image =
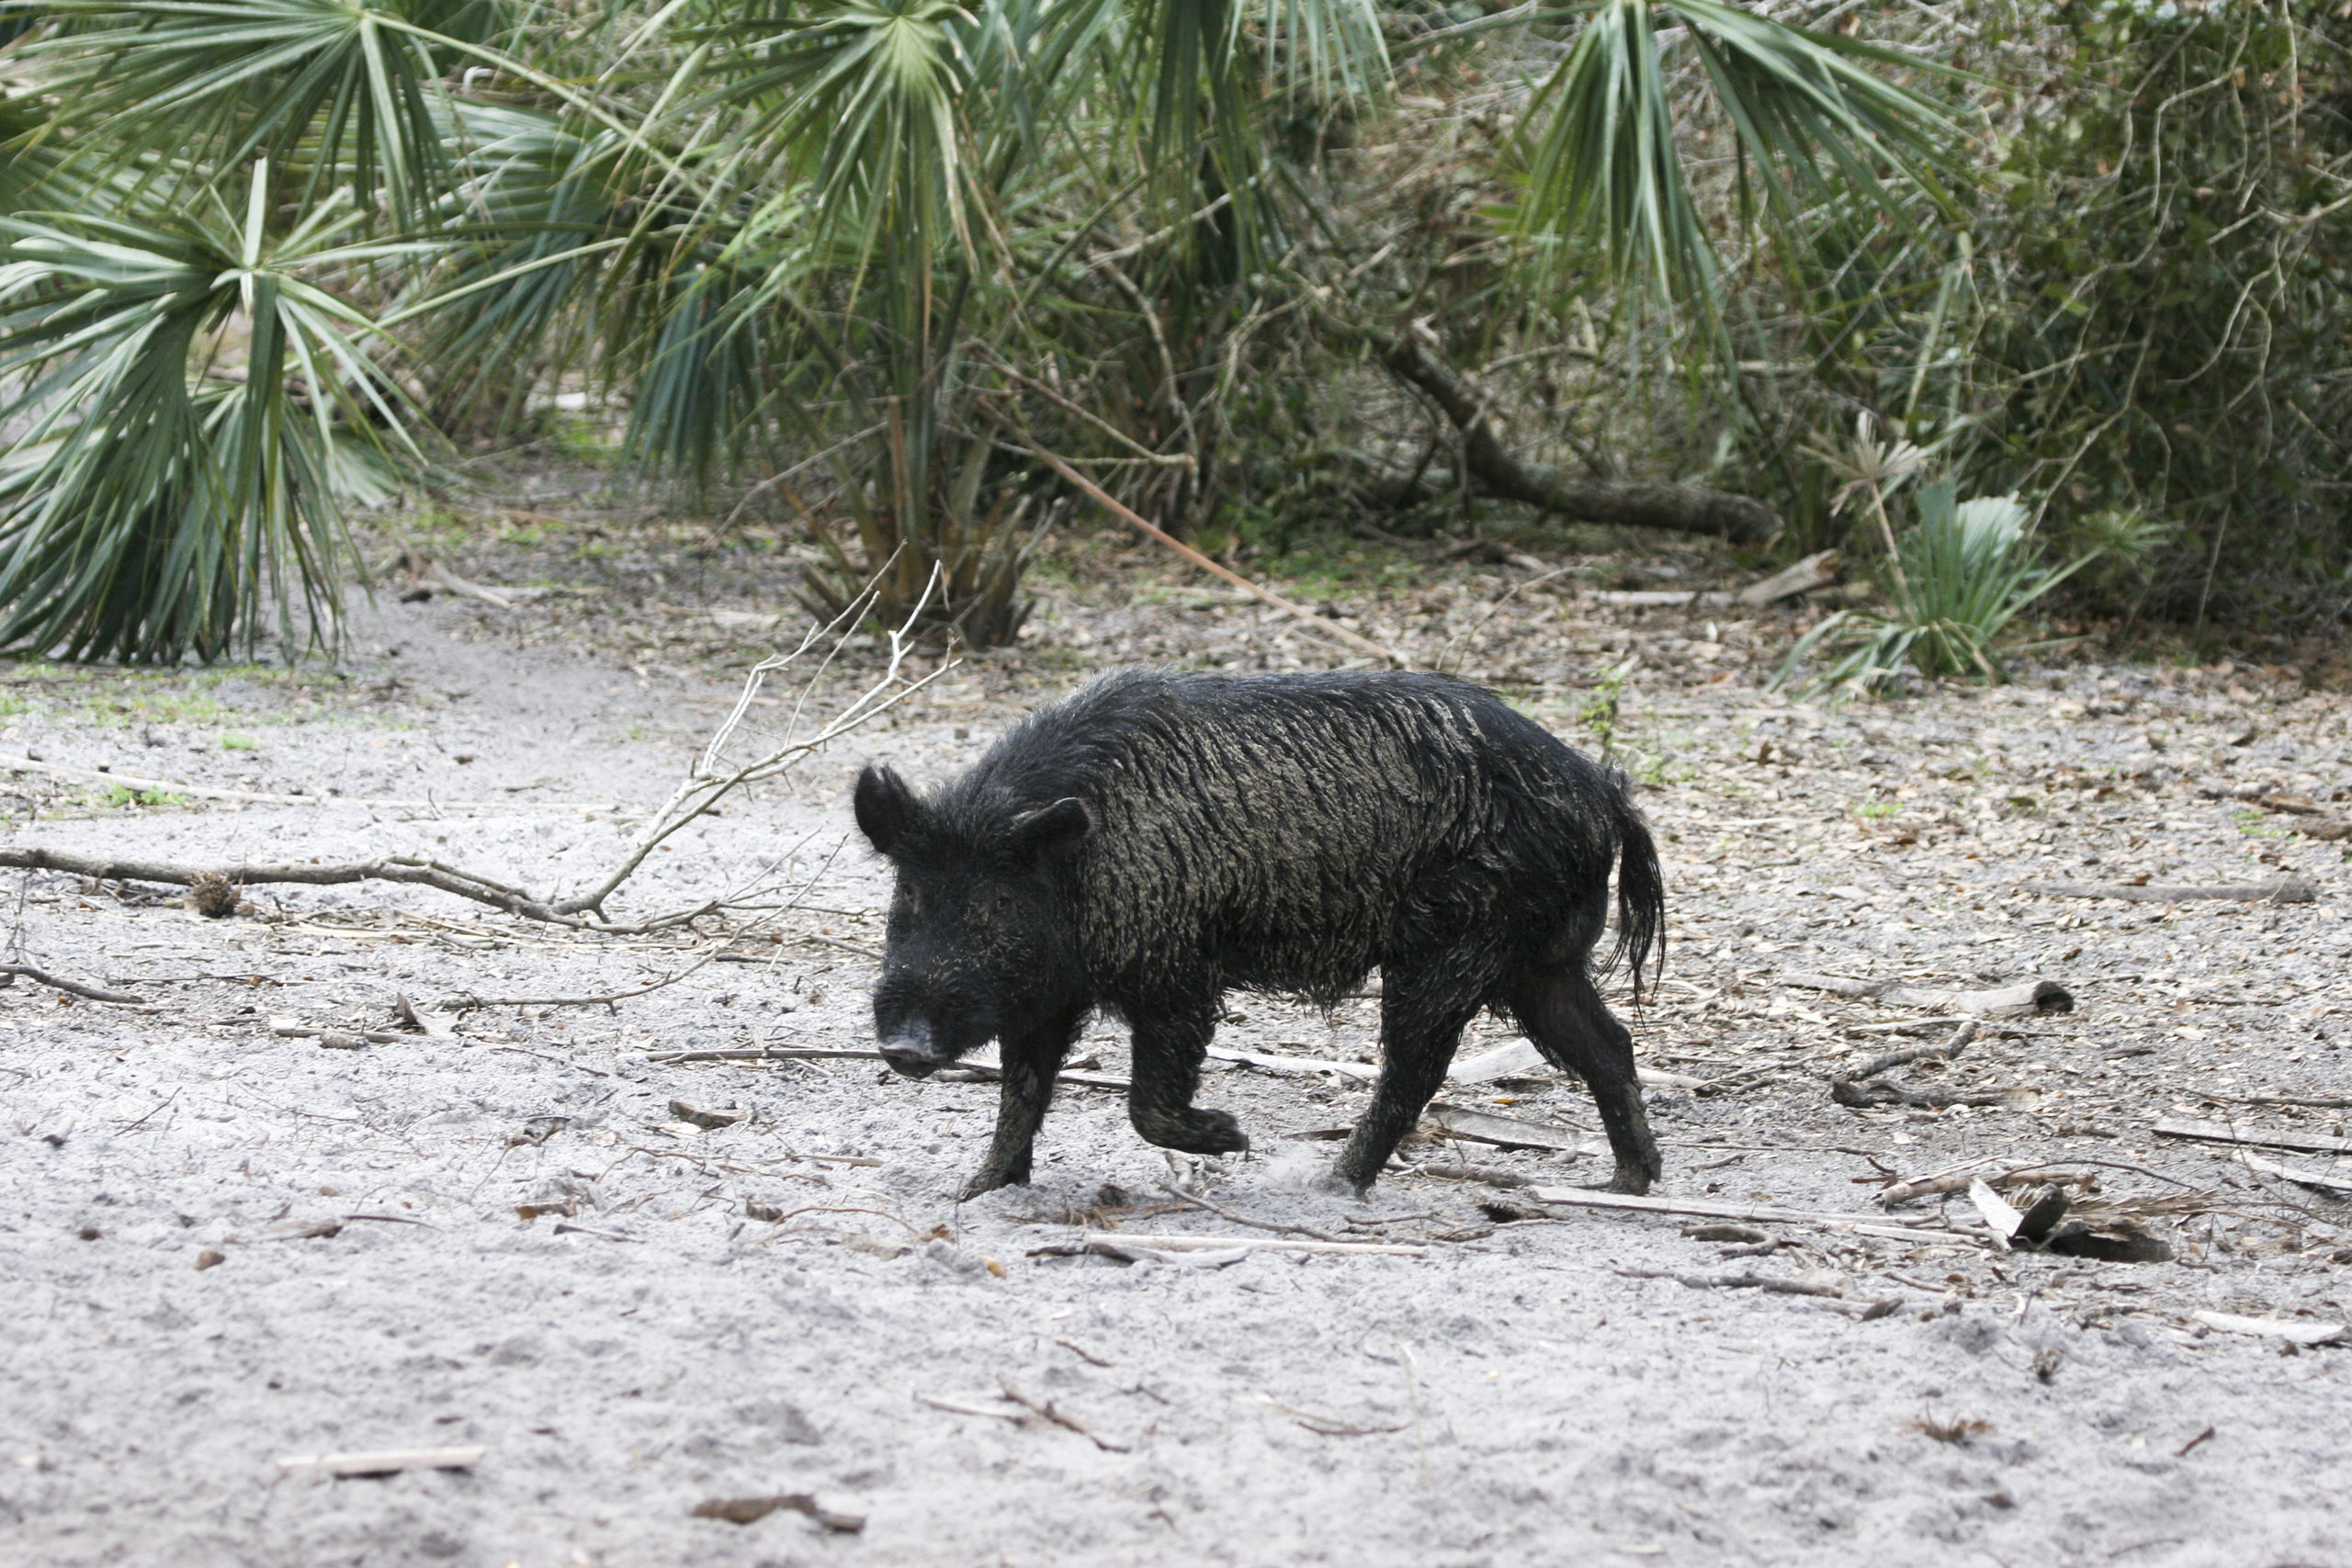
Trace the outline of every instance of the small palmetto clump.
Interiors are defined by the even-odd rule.
[[[1889,535],[1892,609],[1885,613],[1846,611],[1831,615],[1796,643],[1773,684],[1787,685],[1816,649],[1838,652],[1838,660],[1807,684],[1813,689],[1871,689],[1890,683],[1907,664],[1928,676],[1981,674],[2000,682],[2007,677],[1995,649],[1996,641],[2017,615],[2094,558],[2086,554],[2058,568],[2044,568],[2024,529],[2030,511],[2012,495],[1957,502],[1954,484],[1947,479],[1921,486],[1917,496],[1917,523],[1898,538]]]

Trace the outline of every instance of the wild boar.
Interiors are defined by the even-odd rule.
[[[887,767],[867,766],[854,788],[855,820],[897,874],[874,1015],[883,1055],[898,1071],[920,1078],[995,1039],[1001,1043],[1001,1100],[993,1142],[965,1196],[1029,1180],[1033,1147],[1060,1065],[1088,1017],[1100,1010],[1124,1019],[1132,1035],[1131,1123],[1152,1145],[1214,1156],[1249,1146],[1234,1116],[1193,1104],[1204,1060],[1228,990],[1287,994],[1329,1008],[1380,970],[1382,1076],[1335,1167],[1339,1182],[1366,1191],[1442,1082],[1463,1029],[1483,1008],[1517,1022],[1554,1064],[1582,1077],[1595,1097],[1615,1156],[1614,1190],[1644,1192],[1661,1168],[1636,1082],[1631,1036],[1597,993],[1590,959],[1606,926],[1611,867],[1618,873],[1619,934],[1611,963],[1628,960],[1637,1005],[1646,966],[1662,954],[1663,883],[1654,843],[1621,775],[1591,761],[1479,686],[1427,673],[1312,673],[1235,677],[1138,670],[1110,674],[1023,720],[959,778],[925,797]]]

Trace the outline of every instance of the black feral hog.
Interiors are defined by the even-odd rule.
[[[1249,1146],[1233,1116],[1192,1103],[1227,990],[1298,995],[1328,1008],[1380,968],[1384,1068],[1373,1100],[1338,1160],[1338,1179],[1364,1191],[1443,1080],[1463,1028],[1484,1007],[1516,1020],[1552,1062],[1582,1077],[1595,1094],[1616,1157],[1614,1190],[1643,1192],[1661,1169],[1636,1083],[1631,1037],[1597,994],[1589,961],[1606,922],[1610,869],[1619,867],[1619,957],[1630,958],[1636,992],[1660,937],[1665,907],[1658,859],[1623,783],[1479,687],[1437,675],[1369,672],[1230,677],[1128,670],[1026,717],[959,779],[924,799],[888,769],[867,767],[854,791],[858,826],[898,873],[875,1013],[883,1055],[900,1073],[922,1077],[995,1038],[1001,1042],[1001,1103],[993,1142],[966,1196],[1030,1179],[1032,1150],[1060,1063],[1090,1012],[1109,1009],[1132,1029],[1132,1124],[1152,1145],[1210,1155]]]

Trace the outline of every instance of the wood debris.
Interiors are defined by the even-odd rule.
[[[2262,1129],[2212,1122],[2165,1119],[2156,1122],[2154,1133],[2166,1137],[2339,1155],[2352,1154],[2352,1140],[2282,1128]]]
[[[1889,1225],[1875,1215],[1814,1212],[1701,1199],[1663,1198],[1558,1187],[1530,1187],[1523,1192],[1528,1199],[1549,1205],[1625,1211],[1671,1215],[1806,1225],[1912,1241],[1953,1244],[1980,1244],[1990,1239],[1984,1231],[1933,1230]]]
[[[474,1446],[280,1457],[275,1463],[281,1475],[315,1471],[340,1477],[387,1475],[413,1470],[448,1470],[470,1468],[487,1452],[483,1447]]]
[[[2219,900],[2286,904],[2311,903],[2318,897],[2315,884],[2300,876],[2290,875],[2259,883],[2202,886],[2166,886],[2127,883],[2105,884],[2020,883],[2020,890],[2052,897],[2125,900],[2141,902],[2178,903],[2199,900]]]
[[[694,1517],[718,1519],[739,1525],[750,1525],[781,1509],[800,1512],[829,1532],[855,1533],[863,1530],[867,1519],[863,1516],[837,1512],[821,1507],[811,1494],[790,1494],[773,1495],[708,1499],[695,1506],[692,1511]]]
[[[1833,1276],[1798,1277],[1766,1276],[1748,1271],[1713,1275],[1687,1274],[1672,1270],[1634,1268],[1615,1269],[1620,1276],[1645,1279],[1669,1279],[1693,1289],[1755,1289],[1769,1292],[1838,1299],[1843,1296],[1843,1281]]]
[[[1788,972],[1779,977],[1782,985],[1825,991],[1852,998],[1879,1000],[1890,1005],[1936,1009],[1984,1017],[2073,1012],[2075,1007],[2074,996],[2063,987],[2050,980],[2031,980],[1986,990],[1953,990],[1917,987],[1895,980],[1874,982],[1802,972]]]
[[[2191,1314],[2197,1321],[2217,1331],[2239,1335],[2282,1339],[2298,1346],[2312,1347],[2352,1342],[2352,1325],[2308,1319],[2245,1316],[2200,1309]]]

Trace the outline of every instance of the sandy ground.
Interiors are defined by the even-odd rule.
[[[1648,1064],[1713,1084],[1652,1095],[1670,1194],[1863,1214],[1889,1176],[2070,1159],[2177,1253],[2161,1265],[1996,1252],[1971,1237],[1965,1200],[1916,1203],[1881,1220],[1955,1234],[1926,1242],[1776,1224],[1743,1250],[1669,1216],[1540,1210],[1520,1190],[1403,1171],[1359,1204],[1312,1187],[1363,1089],[1340,1075],[1214,1071],[1203,1098],[1241,1116],[1253,1154],[1174,1165],[1133,1136],[1115,1092],[1070,1087],[1047,1122],[1035,1187],[954,1202],[994,1115],[987,1083],[898,1080],[864,1060],[652,1063],[652,1051],[861,1044],[882,883],[847,834],[846,779],[867,755],[937,778],[970,758],[1018,708],[1126,659],[1280,666],[1314,649],[1220,596],[1057,589],[1027,649],[951,673],[933,698],[695,830],[630,886],[632,908],[684,900],[768,858],[821,877],[786,934],[618,1007],[492,1006],[451,1012],[455,1032],[333,1050],[269,1023],[395,1031],[394,1000],[600,995],[673,973],[714,943],[571,936],[413,888],[254,889],[253,914],[205,921],[157,887],[6,873],[21,960],[153,998],[143,1009],[70,1000],[22,980],[0,999],[0,1561],[29,1564],[2352,1564],[2352,1351],[2212,1331],[2199,1311],[2337,1324],[2352,1316],[2345,1202],[2152,1131],[2167,1115],[2341,1136],[2346,1084],[2334,980],[2352,942],[2341,852],[2248,801],[2352,786],[2342,700],[2262,672],[2069,665],[2013,688],[1827,710],[1759,697],[1750,670],[1786,628],[1625,614],[1542,595],[1475,630],[1505,577],[1458,570],[1434,599],[1335,605],[1383,637],[1453,643],[1563,733],[1577,734],[1594,671],[1643,652],[1616,720],[1668,856],[1675,925],[1666,996],[1636,1029]],[[0,754],[262,792],[340,790],[317,806],[137,803],[40,773],[15,774],[14,842],[198,862],[426,853],[536,886],[581,885],[609,863],[726,698],[749,612],[695,622],[702,653],[586,658],[556,635],[565,610],[440,603],[375,609],[343,676],[14,674]],[[2038,975],[2065,982],[2079,1010],[2013,1023],[1907,1083],[2010,1091],[1998,1106],[1853,1111],[1831,1103],[1826,1077],[1905,1037],[1851,1031],[1915,1014],[1775,983],[1818,970],[1961,987]],[[2242,881],[2290,869],[2320,884],[2314,904],[2157,906],[2030,897],[2020,880]],[[1372,1004],[1321,1014],[1238,996],[1220,1042],[1275,1055],[1368,1060]],[[1189,1203],[1186,1191],[1254,1222],[1415,1247],[1404,1254],[1151,1253],[1138,1235],[1272,1237]],[[281,1456],[451,1446],[481,1448],[470,1469],[347,1479],[278,1472]],[[1406,1157],[1570,1184],[1605,1180],[1607,1158],[1430,1142]],[[1582,1089],[1545,1078],[1458,1089],[1454,1103],[1591,1134]],[[693,1513],[704,1501],[786,1494],[865,1522],[848,1531],[786,1508],[745,1526]],[[1082,1232],[1125,1236],[1137,1259],[1035,1255]],[[1088,1045],[1102,1076],[1124,1072],[1124,1040],[1106,1025]],[[751,1113],[714,1131],[678,1119],[672,1105]],[[1746,1273],[1835,1295],[1710,1283]]]

